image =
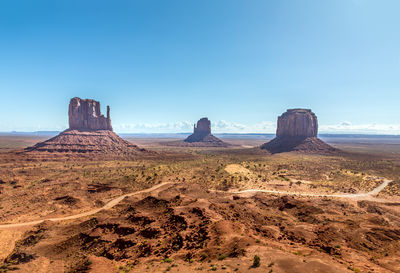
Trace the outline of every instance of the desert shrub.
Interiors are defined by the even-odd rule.
[[[260,257],[257,255],[255,255],[253,259],[253,263],[252,267],[253,267],[255,268],[260,266]]]
[[[171,263],[174,261],[170,258],[164,258],[166,259],[162,260],[162,262]]]
[[[221,254],[218,258],[218,260],[224,260],[227,256],[225,254]]]

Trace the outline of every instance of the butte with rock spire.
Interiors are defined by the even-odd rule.
[[[113,132],[110,115],[110,107],[107,105],[107,117],[101,114],[99,102],[91,99],[82,99],[75,97],[70,100],[68,114],[69,124],[69,128],[58,135],[50,139],[25,149],[26,152],[70,153],[96,153],[122,155],[128,155],[145,152],[145,150],[139,148],[135,145],[123,139]]]
[[[211,133],[211,122],[208,118],[204,117],[199,120],[194,126],[193,134],[189,135],[185,140],[181,141],[164,142],[163,145],[171,146],[192,147],[225,147],[232,146],[231,144],[227,143],[216,137]]]

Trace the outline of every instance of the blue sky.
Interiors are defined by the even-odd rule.
[[[277,117],[288,108],[301,107],[310,108],[318,115],[321,132],[393,133],[400,134],[400,40],[400,1],[396,0],[240,0],[139,0],[114,1],[70,0],[1,0],[0,5],[0,131],[62,130],[67,127],[67,111],[69,99],[75,96],[100,100],[104,112],[106,105],[110,105],[113,125],[117,132],[188,132],[195,121],[204,116],[210,117],[215,132],[274,132]]]

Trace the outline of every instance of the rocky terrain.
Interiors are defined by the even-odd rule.
[[[278,118],[278,123],[276,137],[269,142],[262,145],[261,148],[267,150],[272,153],[277,153],[294,151],[326,153],[334,152],[335,149],[318,138],[318,121],[316,116],[310,109],[290,109]]]
[[[61,153],[96,153],[121,154],[119,155],[134,153],[145,152],[145,150],[141,149],[137,146],[121,138],[115,133],[109,130],[92,130],[94,131],[72,130],[68,129],[57,136],[43,142],[38,143],[32,147],[26,148],[26,152],[48,152],[52,153],[56,152]]]
[[[41,160],[25,154],[0,153],[0,272],[234,272],[384,272],[399,272],[400,260],[400,207],[399,184],[400,162],[390,152],[384,157],[369,154],[333,154],[281,153],[272,155],[257,148],[193,148],[157,146],[157,157],[139,157],[134,160],[103,158],[94,153],[85,160],[48,158]],[[373,193],[383,182],[385,178],[390,181],[381,192]],[[356,193],[370,193],[359,199]],[[45,219],[62,219],[56,222]]]
[[[338,272],[399,272],[400,261],[396,259],[400,254],[400,214],[397,206],[364,201],[350,203],[329,199],[316,199],[258,194],[246,196],[210,192],[196,184],[189,185],[179,184],[169,186],[140,197],[130,197],[114,208],[97,214],[90,219],[70,223],[66,225],[46,222],[29,229],[16,244],[14,250],[5,258],[2,268],[23,270],[34,269],[38,272],[87,272],[172,272],[197,272],[201,271],[236,272]],[[260,258],[259,263],[254,262],[256,255]],[[336,213],[345,210],[345,214]]]
[[[73,153],[98,153],[120,155],[128,155],[146,152],[135,145],[123,139],[116,134],[112,130],[109,105],[107,108],[107,117],[101,114],[100,109],[100,103],[94,100],[86,99],[81,99],[76,97],[71,99],[69,106],[68,119],[69,117],[69,128],[58,135],[44,142],[40,142],[33,146],[25,149],[26,152]]]

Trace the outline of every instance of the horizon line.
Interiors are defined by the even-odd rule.
[[[398,134],[373,133],[367,133],[347,132],[343,133],[339,132],[322,132],[317,134],[319,136],[326,135],[324,136],[333,135],[350,135],[355,136],[353,135],[368,136],[391,136],[400,137],[400,133]],[[188,135],[194,132],[123,132],[113,131],[116,133],[122,135]],[[66,130],[39,130],[37,131],[0,131],[0,134],[36,134],[40,133],[43,134],[47,133],[52,134],[57,134],[62,132]],[[276,133],[260,132],[245,132],[241,133],[233,132],[219,132],[211,134],[220,135],[276,135]]]

